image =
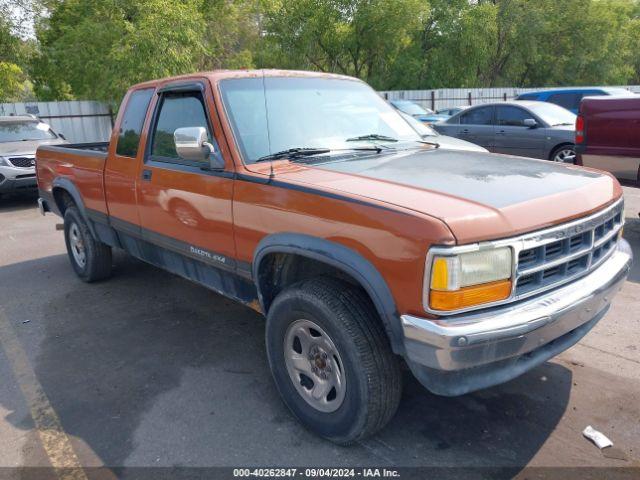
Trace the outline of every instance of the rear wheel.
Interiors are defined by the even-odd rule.
[[[398,359],[391,351],[386,335],[373,306],[364,292],[345,282],[329,278],[315,278],[292,286],[278,295],[267,315],[266,342],[270,366],[278,389],[284,401],[296,417],[308,428],[319,435],[340,444],[348,444],[371,435],[383,427],[392,417],[397,409],[401,392],[401,373]]]
[[[573,145],[565,145],[559,147],[555,149],[551,156],[551,160],[555,162],[571,164],[575,164],[576,157],[575,148]]]
[[[70,206],[65,210],[64,219],[64,225],[65,241],[69,258],[73,268],[77,275],[85,282],[91,282],[104,279],[109,277],[111,273],[112,263],[112,253],[110,247],[94,239],[86,223],[75,206]]]

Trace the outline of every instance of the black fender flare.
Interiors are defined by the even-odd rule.
[[[58,177],[53,180],[52,185],[52,194],[57,189],[63,190],[71,196],[78,209],[80,214],[86,223],[94,239],[98,239],[93,223],[89,217],[81,195],[78,189],[70,179],[63,177]],[[63,206],[58,203],[58,199],[53,195],[57,207],[62,216],[64,216],[63,212],[64,210]]]
[[[258,298],[263,312],[267,313],[268,308],[265,304],[261,291],[260,280],[260,265],[265,256],[275,253],[294,254],[322,262],[342,271],[355,279],[370,297],[383,323],[393,351],[398,354],[403,354],[404,350],[403,336],[400,318],[393,296],[386,282],[374,265],[357,252],[341,244],[328,240],[303,234],[291,233],[279,233],[269,235],[261,240],[255,250],[252,265],[252,274],[258,294]]]

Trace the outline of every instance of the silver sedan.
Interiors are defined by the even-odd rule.
[[[432,125],[439,133],[468,141],[481,146],[492,152],[544,159],[567,163],[575,163],[575,123],[576,115],[556,105],[544,102],[530,101],[512,101],[496,103],[483,104],[467,108],[445,121]]]

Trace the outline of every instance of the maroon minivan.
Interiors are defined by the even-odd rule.
[[[608,171],[620,179],[635,181],[640,185],[640,94],[637,98],[629,97],[587,97],[582,100],[576,122],[576,164]]]

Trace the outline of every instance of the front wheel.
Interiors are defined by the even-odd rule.
[[[555,162],[571,164],[575,164],[576,157],[575,148],[573,145],[565,145],[558,148],[553,152],[551,156],[551,160]]]
[[[397,409],[401,392],[401,374],[398,358],[392,353],[385,333],[373,305],[363,291],[339,280],[321,277],[306,281],[289,288],[278,295],[268,312],[266,331],[267,352],[272,373],[277,387],[286,405],[305,426],[317,434],[339,444],[348,444],[371,435],[383,427],[392,417]]]
[[[111,248],[95,239],[91,233],[86,223],[75,206],[71,206],[66,209],[64,216],[64,227],[65,241],[69,258],[73,268],[77,275],[85,282],[91,282],[104,279],[110,277],[112,266],[112,255]]]

